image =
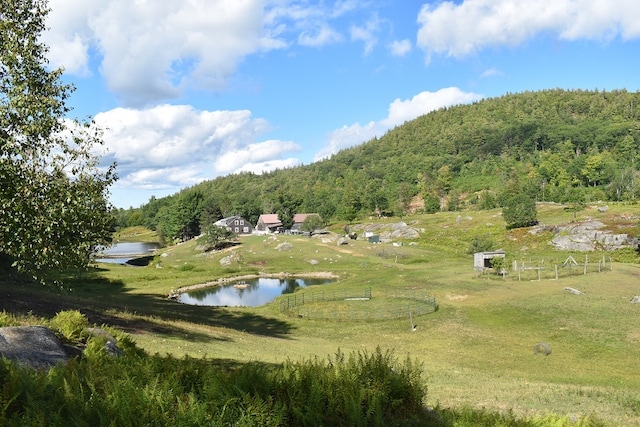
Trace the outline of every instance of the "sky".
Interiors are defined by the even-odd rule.
[[[51,68],[64,67],[63,81],[77,88],[66,104],[73,109],[68,118],[93,119],[103,130],[102,165],[116,162],[119,179],[110,189],[110,201],[118,208],[140,207],[152,197],[164,197],[208,179],[246,171],[258,173],[312,163],[383,134],[393,127],[440,108],[518,92],[549,89],[640,90],[640,2],[633,0],[472,0],[441,1],[388,0],[49,0],[48,29],[43,35]]]

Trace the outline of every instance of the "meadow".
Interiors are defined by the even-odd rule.
[[[360,238],[339,246],[325,236],[250,236],[240,238],[236,245],[221,251],[203,252],[194,240],[163,249],[147,268],[100,264],[96,270],[56,291],[58,299],[89,313],[92,320],[104,320],[130,333],[137,345],[152,354],[246,362],[280,364],[312,357],[326,358],[341,353],[389,351],[402,359],[406,357],[424,364],[424,379],[428,387],[426,404],[432,407],[475,410],[506,414],[525,419],[541,419],[548,416],[579,422],[584,419],[600,420],[604,425],[640,425],[640,375],[636,374],[640,353],[640,328],[637,323],[640,305],[629,303],[633,295],[640,295],[640,264],[628,262],[634,258],[628,253],[590,253],[589,258],[612,257],[612,268],[539,280],[534,276],[519,280],[513,272],[505,276],[486,274],[478,276],[473,268],[473,257],[467,253],[472,237],[488,237],[507,253],[508,266],[514,259],[549,265],[562,262],[570,255],[581,261],[585,254],[555,251],[549,244],[550,233],[529,233],[525,230],[506,231],[498,210],[464,213],[443,213],[405,217],[404,222],[420,231],[420,238],[397,245],[372,244]],[[345,304],[394,304],[387,296],[398,291],[418,290],[435,296],[439,309],[431,314],[387,320],[313,320],[281,313],[278,301],[257,308],[206,307],[181,304],[166,298],[175,289],[247,275],[321,274],[329,272],[338,276],[337,282],[324,286],[336,290],[371,289],[371,301],[338,302],[336,308]],[[602,213],[594,205],[578,213],[578,219],[597,218],[618,232],[637,233],[637,205],[617,205]],[[565,211],[561,205],[539,205],[538,218],[545,226],[572,222],[574,214]],[[549,355],[534,354],[534,345],[543,342],[552,350]],[[564,290],[569,286],[584,292],[578,296]],[[222,266],[220,260],[231,255],[232,263]],[[340,234],[341,223],[329,228]],[[287,251],[278,249],[283,242],[289,243]],[[398,222],[391,218],[373,222]]]

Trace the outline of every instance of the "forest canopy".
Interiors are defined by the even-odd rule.
[[[194,231],[209,221],[232,215],[240,215],[255,224],[260,213],[318,212],[325,221],[352,221],[360,217],[376,215],[402,215],[417,208],[425,212],[496,207],[513,180],[522,183],[519,190],[532,200],[575,204],[599,200],[634,201],[640,192],[638,173],[640,130],[640,94],[626,91],[592,91],[555,89],[506,95],[434,111],[390,130],[383,136],[342,151],[323,161],[259,175],[249,173],[235,174],[207,181],[169,197],[151,200],[139,209],[120,210],[118,221],[120,225],[143,225],[166,232],[168,238],[178,238],[172,220],[184,227],[188,223],[179,219],[187,208]]]

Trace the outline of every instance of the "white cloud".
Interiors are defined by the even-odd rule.
[[[486,70],[482,73],[481,73],[480,77],[483,78],[497,77],[504,76],[504,73],[500,70],[494,67],[493,67]]]
[[[296,43],[303,46],[316,47],[342,42],[346,38],[338,29],[337,21],[367,5],[359,0],[342,0],[331,4],[302,2],[290,0],[201,0],[156,2],[120,0],[50,0],[51,11],[47,23],[50,29],[44,34],[44,42],[51,47],[49,58],[53,67],[63,66],[68,73],[85,76],[97,72],[101,73],[110,91],[115,94],[121,104],[138,108],[179,97],[188,89],[220,90],[226,85],[242,60],[250,55],[275,49],[285,49]],[[353,40],[365,41],[365,50],[370,50],[375,44],[373,21],[353,33]]]
[[[269,140],[264,142],[249,144],[249,145],[225,152],[219,156],[214,164],[215,170],[222,173],[226,173],[249,170],[254,171],[255,165],[261,165],[265,163],[273,164],[278,163],[288,163],[292,161],[299,163],[298,159],[275,160],[273,158],[290,151],[295,151],[299,149],[298,145],[289,141]],[[258,172],[262,172],[269,169],[265,169]]]
[[[407,39],[397,40],[392,42],[389,47],[391,52],[393,56],[399,57],[403,57],[411,51],[412,45],[411,41]]]
[[[149,2],[133,2],[126,0],[93,0],[89,2],[77,0],[50,0],[52,10],[48,23],[51,30],[45,34],[45,40],[52,48],[50,59],[53,66],[64,66],[69,72],[87,73],[89,50],[98,51],[102,54],[100,69],[111,91],[128,105],[139,106],[162,99],[177,97],[184,89],[192,86],[208,89],[220,89],[244,57],[261,49],[278,48],[283,46],[282,41],[271,38],[271,32],[264,30],[264,0],[245,0],[223,1],[193,0],[186,2],[155,2],[151,8]]]
[[[482,95],[462,91],[456,87],[449,87],[433,92],[422,92],[407,100],[396,99],[390,104],[387,117],[377,122],[370,122],[364,126],[357,123],[333,131],[328,137],[328,145],[315,155],[314,162],[330,156],[345,148],[357,145],[373,138],[381,136],[391,128],[440,108],[472,102],[481,99]]]
[[[303,32],[299,35],[298,42],[301,46],[319,47],[340,42],[344,39],[341,34],[329,26],[323,25],[322,27],[308,31]]]
[[[417,37],[417,45],[427,52],[428,58],[433,54],[442,54],[455,57],[462,57],[490,46],[515,46],[523,43],[541,33],[552,33],[562,39],[571,40],[585,39],[592,40],[609,40],[617,36],[627,39],[640,38],[640,3],[634,0],[621,0],[614,3],[600,0],[521,0],[517,2],[510,0],[466,0],[458,4],[451,1],[446,1],[435,5],[425,4],[417,16],[420,27]]]
[[[283,162],[289,165],[300,163],[295,159],[282,157],[288,152],[300,149],[294,142],[273,140],[257,141],[259,137],[270,129],[266,121],[252,117],[248,110],[228,111],[199,111],[184,105],[162,105],[142,110],[119,108],[95,116],[96,123],[104,129],[104,140],[109,152],[102,158],[106,162],[117,161],[120,179],[116,185],[122,187],[145,189],[179,188],[221,175],[247,170],[247,164],[257,168],[259,164],[264,164],[261,172],[269,169],[269,164],[278,165]]]
[[[378,41],[376,34],[380,29],[381,20],[375,14],[362,26],[352,25],[350,28],[351,41],[363,41],[365,46],[364,50],[364,54],[367,55],[371,53]]]

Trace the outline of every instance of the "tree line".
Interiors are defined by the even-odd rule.
[[[192,237],[204,225],[225,216],[240,215],[254,224],[261,213],[279,213],[285,217],[297,212],[317,212],[326,221],[350,222],[365,217],[387,215],[402,216],[413,210],[431,213],[443,210],[488,209],[515,203],[546,201],[578,205],[598,200],[635,201],[640,191],[638,167],[640,134],[640,94],[626,91],[568,90],[555,89],[506,95],[438,110],[396,127],[383,136],[342,151],[323,161],[262,174],[244,173],[220,177],[183,190],[172,196],[151,200],[139,208],[117,211],[119,226],[143,225],[159,231],[169,239]],[[532,222],[530,218],[509,225],[518,226]]]

